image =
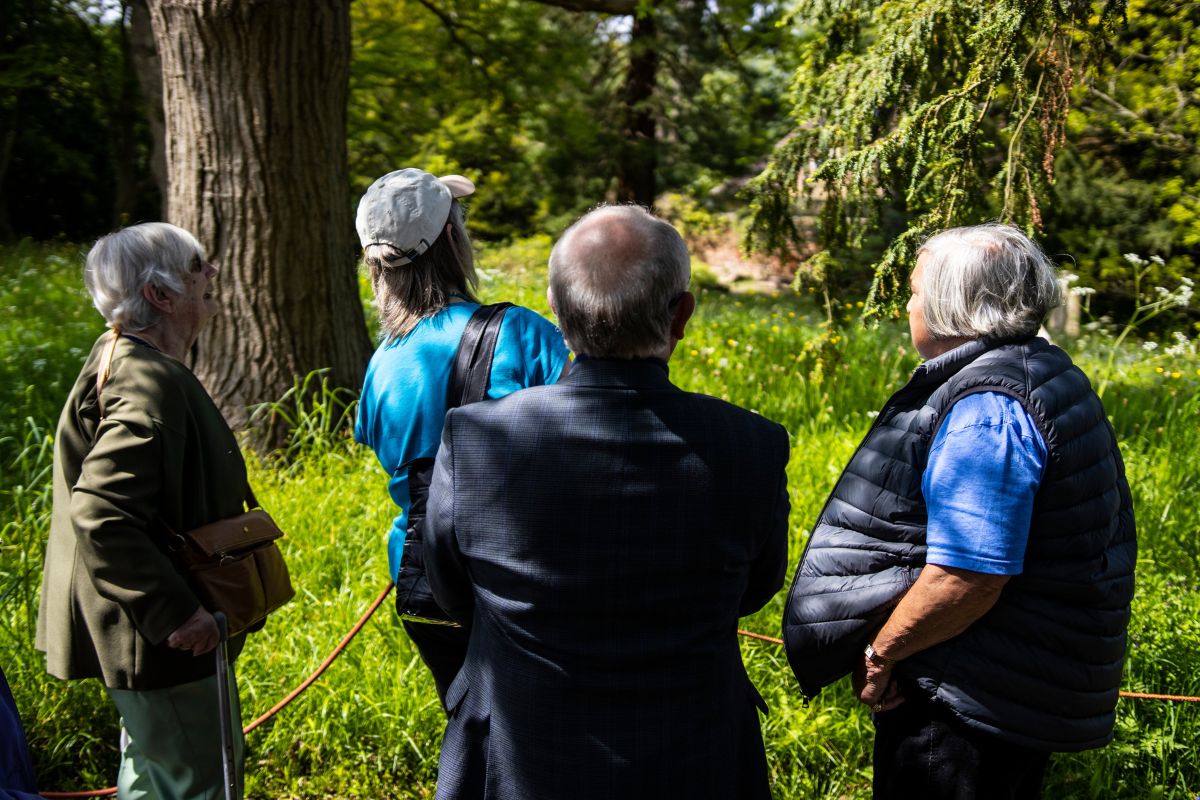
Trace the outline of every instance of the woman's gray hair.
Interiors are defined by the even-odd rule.
[[[554,247],[549,260],[550,287],[557,319],[567,344],[575,353],[594,357],[635,358],[657,355],[670,341],[670,327],[676,303],[688,287],[690,279],[690,258],[684,241],[672,226],[638,206],[603,206],[589,213],[566,231]]]
[[[475,289],[478,283],[470,240],[465,225],[465,214],[460,202],[453,200],[447,221],[451,229],[439,236],[425,252],[402,264],[395,263],[407,255],[390,245],[373,243],[364,249],[364,260],[371,283],[384,341],[392,341],[410,332],[421,319],[435,314],[449,304],[452,294],[459,293],[476,303]]]
[[[988,223],[942,231],[928,239],[917,252],[926,256],[921,288],[925,325],[933,338],[1002,339],[1035,335],[1047,315],[1061,301],[1055,268],[1039,246],[1017,228],[999,223]]]
[[[196,259],[205,260],[205,250],[190,232],[169,223],[151,222],[135,225],[101,237],[88,253],[84,273],[84,282],[94,305],[111,327],[132,332],[144,330],[156,324],[162,315],[144,296],[144,287],[153,285],[177,294],[184,290],[184,276],[192,270]]]

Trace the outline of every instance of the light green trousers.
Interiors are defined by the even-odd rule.
[[[170,688],[145,691],[106,689],[120,714],[124,741],[118,778],[118,800],[224,800],[221,733],[216,680],[215,676]],[[237,797],[242,798],[244,789],[244,742],[235,674],[231,664],[229,673],[231,716],[233,722],[235,767],[238,788]]]

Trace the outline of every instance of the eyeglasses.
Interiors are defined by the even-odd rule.
[[[201,258],[198,254],[193,259],[190,266],[190,271],[194,273],[200,273],[205,271],[209,268],[212,268],[215,273],[216,269],[214,264],[211,262]]]

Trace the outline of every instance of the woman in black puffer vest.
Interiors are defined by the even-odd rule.
[[[936,798],[1037,797],[1050,752],[1102,747],[1112,738],[1137,553],[1133,510],[1122,458],[1099,398],[1066,353],[1035,335],[1059,297],[1053,267],[1035,243],[1011,226],[989,224],[940,232],[922,247],[911,279],[910,326],[916,350],[926,359],[906,385],[888,401],[836,485],[813,530],[785,608],[784,631],[790,661],[806,696],[853,670],[857,696],[875,712],[875,796]]]

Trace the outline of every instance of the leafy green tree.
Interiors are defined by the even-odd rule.
[[[615,110],[602,77],[614,69],[616,54],[597,15],[547,7],[524,0],[361,0],[352,5],[353,56],[348,121],[352,183],[359,192],[376,176],[411,164],[435,171],[462,171],[477,181],[480,190],[471,203],[471,228],[480,236],[499,238],[570,215],[603,197],[614,171],[613,158],[617,137],[610,124]]]
[[[502,237],[531,229],[557,229],[586,208],[608,197],[651,204],[660,190],[686,190],[701,198],[729,177],[751,173],[783,131],[779,101],[787,84],[789,49],[779,46],[791,33],[778,25],[777,5],[741,1],[662,0],[637,4],[629,0],[366,0],[353,4],[354,55],[349,120],[352,177],[358,189],[383,172],[406,164],[465,171],[481,184],[472,206],[472,228],[483,237]]]
[[[816,235],[820,249],[809,265],[828,276],[872,276],[868,304],[876,308],[901,288],[913,250],[922,235],[933,229],[995,216],[1035,231],[1043,224],[1046,191],[1054,176],[1054,152],[1064,139],[1071,88],[1117,30],[1124,5],[1120,0],[1098,3],[1077,0],[1004,0],[987,4],[937,0],[918,3],[872,2],[868,0],[798,0],[793,19],[808,26],[793,87],[792,131],[751,188],[754,221],[750,236],[756,246],[797,257],[807,248],[793,217],[797,199],[818,207]]]

